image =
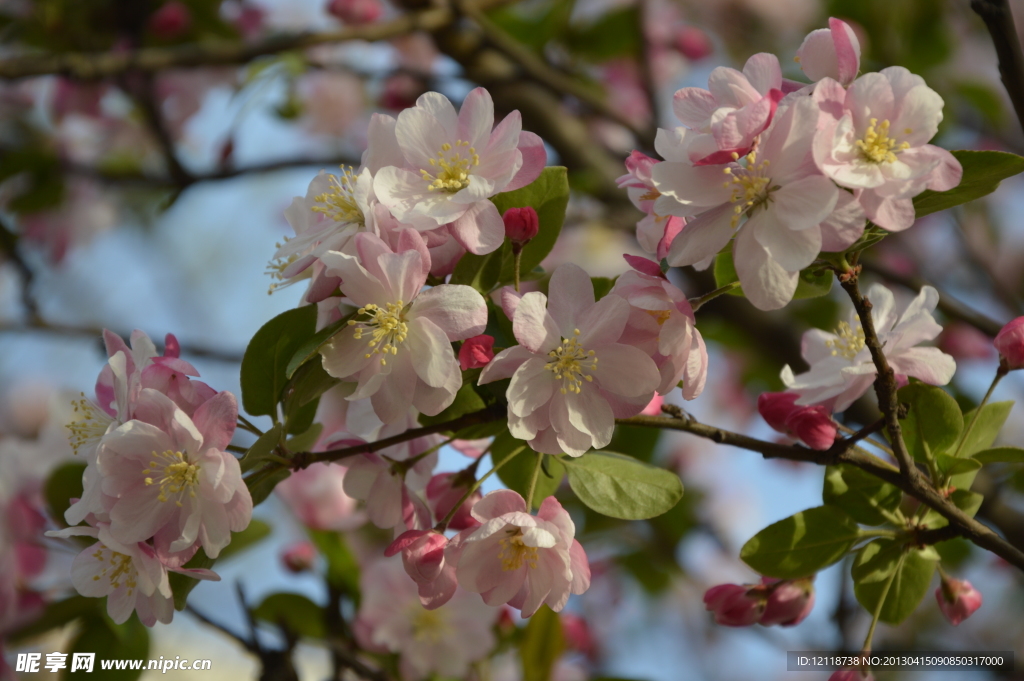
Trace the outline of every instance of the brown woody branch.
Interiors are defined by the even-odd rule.
[[[971,0],[971,7],[983,20],[992,39],[997,55],[1001,79],[1013,105],[1019,121],[1024,127],[1024,56],[1008,0]]]
[[[437,6],[410,11],[393,20],[365,25],[345,27],[335,31],[274,36],[257,42],[227,41],[147,48],[122,52],[25,53],[0,60],[0,79],[14,79],[55,74],[81,80],[98,80],[134,71],[152,73],[170,69],[242,64],[267,55],[354,40],[377,41],[393,38],[417,31],[434,31],[453,23],[459,17],[447,2]],[[474,0],[472,6],[479,10],[486,10],[510,3],[516,0]]]

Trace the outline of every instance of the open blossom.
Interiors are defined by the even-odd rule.
[[[166,396],[152,389],[143,389],[136,411],[136,418],[113,430],[104,439],[97,460],[104,497],[113,501],[108,509],[111,536],[121,543],[132,544],[153,538],[158,550],[190,557],[199,543],[212,559],[231,541],[231,533],[245,529],[251,520],[252,499],[242,478],[238,460],[225,450],[233,435],[238,412],[236,400],[231,393],[223,392],[205,403],[190,418]]]
[[[374,177],[374,189],[381,202],[400,220],[424,231],[450,224],[453,236],[470,252],[477,254],[489,253],[500,247],[505,237],[504,223],[490,196],[525,186],[538,177],[546,161],[543,145],[537,135],[521,131],[521,115],[515,110],[494,128],[493,100],[485,89],[478,88],[468,93],[458,114],[448,98],[432,91],[421,96],[415,106],[400,112],[393,134],[405,163],[385,167]],[[370,137],[370,147],[390,144],[386,135]]]
[[[813,95],[822,112],[814,142],[814,159],[823,173],[840,185],[854,190],[869,219],[885,229],[896,231],[908,228],[916,218],[912,198],[926,189],[943,192],[959,185],[963,168],[950,152],[928,143],[936,133],[942,118],[943,100],[923,79],[902,67],[895,66],[859,77],[846,91],[838,82],[828,79],[820,81]]]
[[[321,350],[324,369],[332,376],[357,382],[356,390],[346,399],[353,400],[370,398],[374,411],[383,423],[390,423],[406,415],[411,405],[427,415],[435,415],[451,404],[462,383],[462,374],[450,342],[480,335],[487,322],[487,306],[481,295],[469,286],[439,285],[422,292],[430,266],[430,259],[421,236],[415,230],[405,230],[402,235],[408,239],[409,249],[396,253],[378,237],[367,233],[356,235],[357,257],[333,251],[323,255],[324,262],[343,279],[342,292],[359,308],[358,317],[329,341]]]
[[[659,394],[666,395],[682,380],[683,397],[688,400],[696,398],[702,391],[706,380],[708,360],[705,343],[695,325],[694,313],[684,293],[660,274],[656,276],[636,270],[624,272],[616,281],[611,292],[624,298],[632,306],[624,340],[648,352],[659,367],[661,381],[657,389]],[[649,260],[648,270],[657,270],[657,264]]]
[[[756,137],[768,127],[783,96],[781,68],[777,56],[767,53],[758,53],[749,58],[741,72],[728,67],[717,67],[710,73],[707,90],[690,86],[676,92],[673,101],[673,109],[678,119],[686,126],[697,132],[711,134],[717,149],[704,158],[707,162],[720,163],[729,159],[732,152],[742,156],[749,152]]]
[[[477,529],[465,530],[461,535],[461,545],[448,553],[456,554],[458,583],[464,589],[481,594],[485,603],[494,606],[506,603],[521,610],[523,617],[531,616],[544,603],[556,612],[564,608],[570,593],[581,594],[590,587],[590,568],[584,549],[575,538],[575,527],[569,515],[554,497],[544,499],[536,516],[530,515],[525,500],[519,494],[510,490],[499,490],[490,493],[473,507],[473,516],[483,524]]]
[[[822,404],[836,412],[844,411],[873,384],[877,371],[865,343],[864,332],[856,313],[852,311],[849,321],[840,322],[834,333],[814,329],[804,333],[801,354],[811,367],[807,372],[795,375],[788,365],[783,369],[781,377],[788,390],[799,395],[796,405]],[[942,329],[932,315],[940,297],[934,288],[926,285],[915,299],[898,309],[892,293],[882,285],[875,284],[868,289],[866,296],[872,305],[872,320],[882,349],[899,382],[905,383],[910,376],[933,385],[945,385],[952,377],[957,365],[952,357],[933,347],[918,347],[919,343],[936,338]]]
[[[850,25],[836,18],[829,18],[829,29],[817,29],[807,35],[797,52],[796,59],[805,75],[813,81],[818,81],[827,77],[837,81],[844,87],[848,87],[855,79],[860,67],[861,48],[859,40]]]
[[[625,188],[632,203],[647,215],[637,223],[637,240],[645,252],[655,256],[659,261],[667,256],[673,240],[683,228],[686,222],[684,218],[672,215],[658,215],[655,211],[656,199],[661,195],[652,182],[651,169],[661,161],[634,150],[625,161],[627,173],[617,179],[618,188]]]
[[[599,449],[610,443],[616,417],[627,417],[639,413],[650,401],[662,379],[654,362],[643,350],[619,342],[630,314],[630,305],[621,297],[611,293],[595,303],[593,286],[590,277],[576,265],[562,264],[552,275],[549,287],[550,299],[540,292],[531,292],[524,295],[516,308],[513,319],[513,332],[520,344],[502,351],[481,371],[480,384],[511,377],[512,381],[507,392],[509,428],[514,437],[528,441],[535,451],[553,454],[563,453],[579,457],[592,447]]]
[[[173,567],[164,563],[152,546],[144,542],[122,542],[113,536],[107,523],[97,522],[90,527],[80,526],[45,533],[53,537],[87,536],[97,538],[97,542],[84,550],[74,559],[71,571],[71,580],[77,591],[84,596],[100,598],[107,597],[107,612],[116,624],[124,623],[133,611],[137,611],[140,621],[147,626],[152,626],[158,621],[166,624],[172,620],[174,607],[168,572],[175,571],[197,579],[219,581],[220,577],[210,570]]]
[[[816,169],[810,150],[819,113],[809,97],[791,95],[756,149],[739,162],[722,165],[695,166],[684,160],[659,163],[652,171],[653,183],[664,196],[658,201],[659,211],[680,215],[696,215],[675,239],[667,259],[672,266],[691,265],[704,266],[735,237],[733,259],[745,295],[758,309],[771,310],[784,306],[795,293],[800,270],[812,264],[826,240],[835,241],[833,232],[841,232],[852,243],[864,229],[863,215],[842,213],[840,221],[833,213],[847,204],[840,202],[840,190]]]

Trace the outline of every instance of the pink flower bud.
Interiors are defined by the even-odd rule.
[[[790,434],[785,422],[795,409],[795,402],[798,398],[798,394],[787,392],[778,392],[776,393],[764,393],[758,397],[758,411],[771,428],[781,433]]]
[[[714,613],[716,623],[723,625],[736,627],[749,626],[759,621],[765,610],[765,600],[762,587],[754,587],[732,584],[723,584],[711,588],[704,594],[704,601],[707,610]]]
[[[485,367],[494,357],[493,347],[495,339],[491,336],[485,334],[472,337],[464,341],[459,351],[459,357],[460,365],[463,371],[470,369]]]
[[[439,519],[446,517],[454,505],[462,499],[468,488],[469,481],[464,482],[460,480],[459,474],[443,473],[432,477],[427,486],[426,493],[428,502],[435,515]],[[472,506],[483,497],[478,490],[472,494],[457,510],[449,524],[450,529],[460,531],[480,524],[471,514]]]
[[[406,571],[413,580],[418,583],[431,581],[437,578],[444,564],[444,550],[448,543],[448,539],[441,533],[431,530],[410,530],[401,534],[385,551],[385,556],[389,557],[401,552]]]
[[[765,577],[761,581],[769,587],[769,593],[764,612],[759,622],[765,626],[779,625],[784,626],[794,626],[804,620],[810,613],[813,608],[815,597],[815,591],[811,579],[778,580]]]
[[[983,600],[982,595],[966,580],[949,579],[943,576],[941,584],[934,592],[940,609],[949,622],[955,626],[972,615],[977,610],[981,607]]]
[[[829,677],[828,681],[874,681],[873,675],[869,672],[863,672],[857,669],[843,669],[835,672]]]
[[[327,11],[347,24],[356,25],[372,23],[382,15],[383,8],[378,0],[330,0],[327,6]]]
[[[592,633],[586,620],[581,617],[571,613],[562,613],[561,619],[562,630],[568,649],[582,653],[589,657],[594,656],[597,651],[597,646]]]
[[[675,36],[675,46],[678,51],[688,59],[696,61],[704,58],[712,54],[714,50],[713,44],[707,34],[702,30],[693,26],[684,26],[678,30]]]
[[[936,342],[941,350],[953,356],[957,361],[971,359],[987,360],[991,357],[993,348],[991,339],[976,328],[965,323],[953,322],[946,326]]]
[[[172,0],[162,6],[152,14],[149,20],[149,27],[153,34],[162,39],[173,39],[184,33],[191,25],[192,19],[191,12],[185,4],[177,0]]]
[[[995,337],[994,344],[1007,368],[1011,370],[1024,368],[1024,317],[1018,317],[1004,326]]]
[[[524,245],[536,236],[539,230],[539,223],[538,216],[534,208],[528,206],[520,208],[510,208],[503,215],[506,236],[515,244]]]
[[[281,556],[282,563],[287,570],[294,573],[299,573],[311,570],[315,562],[317,552],[314,546],[308,540],[294,544],[287,548]]]
[[[819,406],[797,408],[786,421],[786,425],[793,435],[813,449],[822,451],[830,449],[835,440],[838,432],[836,426],[824,408]]]

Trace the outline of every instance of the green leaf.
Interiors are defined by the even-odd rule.
[[[956,400],[940,388],[922,383],[914,383],[898,390],[898,399],[900,403],[908,403],[910,407],[907,417],[900,423],[908,451],[916,461],[928,461],[928,454],[934,455],[954,448],[962,432],[964,420]]]
[[[997,151],[974,151],[958,150],[951,152],[963,166],[963,178],[958,186],[945,192],[936,192],[927,190],[913,199],[917,218],[980,198],[995,191],[1001,181],[1024,171],[1024,158],[1015,154]]]
[[[327,564],[326,580],[332,585],[343,590],[358,603],[360,592],[359,586],[360,574],[359,564],[346,543],[344,536],[336,532],[309,529],[308,533],[311,540],[326,560]]]
[[[314,334],[317,310],[316,305],[307,305],[284,312],[272,319],[257,331],[247,347],[242,359],[240,380],[243,406],[246,412],[252,415],[270,415],[277,418],[277,405],[287,380],[286,371],[290,360],[297,350]]]
[[[958,488],[950,494],[949,499],[968,516],[974,517],[978,511],[984,499],[983,495],[969,490]],[[921,524],[931,529],[935,529],[947,526],[949,524],[948,520],[937,511],[930,508],[921,521]]]
[[[984,450],[974,453],[973,458],[978,461],[984,464],[993,463],[1008,463],[1013,464],[1020,463],[1024,463],[1024,448],[1009,446],[1004,446]]]
[[[948,454],[940,453],[935,456],[935,461],[937,468],[943,475],[951,477],[974,473],[982,467],[982,463],[974,458],[959,458]],[[973,482],[973,474],[970,481]]]
[[[759,532],[741,548],[740,558],[756,571],[766,576],[788,579],[809,576],[838,561],[849,551],[860,536],[858,525],[844,510],[826,505],[806,510],[777,522]]]
[[[348,321],[356,314],[354,312],[317,332],[301,344],[289,360],[286,369],[286,377],[290,380],[300,367],[316,358],[319,363],[319,350],[340,330],[346,326]]]
[[[905,547],[890,539],[877,539],[858,550],[851,572],[854,580],[854,592],[859,603],[870,613],[874,613],[889,580],[893,577],[880,612],[880,620],[890,624],[899,624],[911,614],[927,593],[937,563],[935,551],[911,549],[905,552]]]
[[[594,511],[611,517],[628,520],[648,519],[663,514],[675,506],[683,496],[683,486],[677,474],[624,455],[603,451],[587,453],[581,457],[564,459],[571,488],[580,500]]]
[[[321,362],[313,361],[305,364],[293,375],[285,389],[286,415],[293,414],[303,407],[317,401],[326,392],[338,384],[340,380],[328,374],[324,369]]]
[[[5,635],[5,643],[16,646],[21,642],[33,638],[51,630],[62,627],[83,616],[93,614],[97,616],[101,613],[101,608],[105,607],[105,600],[76,595],[64,600],[48,603],[41,614],[24,626]]]
[[[326,634],[323,609],[304,595],[284,592],[268,595],[252,612],[253,616],[257,619],[282,627],[299,636],[318,639],[324,638]]]
[[[535,467],[537,454],[532,451],[525,442],[516,439],[506,430],[495,437],[491,450],[492,460],[496,466],[510,456],[516,457],[502,466],[496,474],[506,487],[526,497]],[[557,491],[565,474],[565,466],[556,458],[549,455],[542,455],[542,470],[539,474],[533,500],[526,500],[531,508],[538,507],[543,500]]]
[[[499,283],[504,258],[511,258],[511,251],[507,241],[494,252],[482,255],[467,253],[458,262],[451,276],[450,283],[457,285],[467,285],[486,295]]]
[[[280,444],[283,425],[277,424],[261,436],[251,445],[246,453],[240,461],[240,466],[243,473],[247,472],[266,460],[269,455],[274,453],[275,448]]]
[[[636,459],[648,462],[652,461],[654,453],[663,431],[659,428],[649,428],[622,425],[616,427],[611,441],[606,449],[610,451],[622,452]]]
[[[826,467],[823,497],[825,503],[840,507],[858,522],[867,525],[880,525],[887,522],[886,514],[891,514],[897,510],[902,500],[902,492],[896,487],[877,478],[858,468],[846,464]]]
[[[177,572],[168,572],[170,586],[172,590],[175,609],[179,611],[184,610],[189,593],[198,585],[199,580]],[[187,568],[210,569],[217,560],[207,556],[204,549],[200,547],[196,554],[183,566]]]
[[[960,452],[961,457],[972,457],[978,452],[991,447],[1008,417],[1013,405],[1012,400],[986,404],[979,414]],[[969,424],[974,417],[976,409],[964,414],[964,422]]]
[[[263,521],[258,519],[251,519],[250,523],[244,530],[232,533],[231,543],[221,550],[217,560],[226,559],[244,551],[258,543],[270,535],[272,529],[270,525]]]
[[[72,461],[55,468],[46,481],[44,486],[43,493],[52,518],[63,526],[67,524],[64,521],[64,514],[69,506],[71,498],[81,498],[83,494],[83,485],[82,476],[87,464]]]
[[[105,615],[86,616],[81,622],[80,632],[67,651],[69,663],[75,653],[95,653],[96,660],[92,674],[79,669],[74,674],[70,673],[70,664],[63,670],[60,678],[65,679],[71,677],[85,679],[96,677],[101,678],[105,681],[133,681],[141,676],[144,669],[100,670],[100,660],[119,659],[145,659],[149,657],[150,647],[148,630],[134,614],[124,623],[119,625],[114,623]]]
[[[524,681],[551,681],[555,664],[565,648],[564,636],[559,615],[551,610],[547,605],[543,605],[531,617],[524,631],[520,651]]]
[[[599,19],[583,27],[571,27],[566,37],[566,44],[575,55],[596,62],[603,62],[616,57],[628,57],[638,55],[642,41],[640,27],[640,14],[638,6],[634,5],[606,12],[601,15]]]
[[[496,195],[492,200],[502,215],[508,208],[531,206],[537,211],[539,220],[539,234],[523,248],[521,256],[521,272],[530,272],[539,265],[552,249],[561,231],[569,198],[569,187],[566,168],[561,166],[546,167],[535,181],[521,189]],[[510,253],[508,258],[503,260],[500,282],[511,282],[513,277],[513,265]]]
[[[313,423],[306,431],[287,440],[285,444],[286,448],[292,452],[299,452],[310,451],[319,438],[323,430],[323,423]]]
[[[812,267],[801,271],[798,283],[793,298],[793,300],[819,297],[829,294],[834,278],[830,271]],[[739,281],[733,259],[732,248],[728,247],[715,257],[714,274],[717,288]],[[743,296],[742,286],[729,291],[727,295]]]

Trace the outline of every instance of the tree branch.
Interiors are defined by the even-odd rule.
[[[376,41],[385,40],[417,31],[435,31],[457,20],[457,14],[447,3],[440,6],[411,11],[391,21],[342,28],[336,31],[275,36],[253,43],[227,41],[146,48],[123,52],[78,52],[54,54],[32,53],[17,55],[0,60],[0,79],[15,79],[52,74],[62,75],[79,80],[95,80],[135,71],[152,73],[174,68],[189,68],[246,63],[260,57],[287,51],[300,50],[319,45],[355,40]],[[472,0],[474,9],[485,10],[512,3],[517,0]]]
[[[997,54],[1001,79],[1011,100],[1020,123],[1024,128],[1024,57],[1008,0],[971,0],[971,8],[982,18],[991,37]]]

